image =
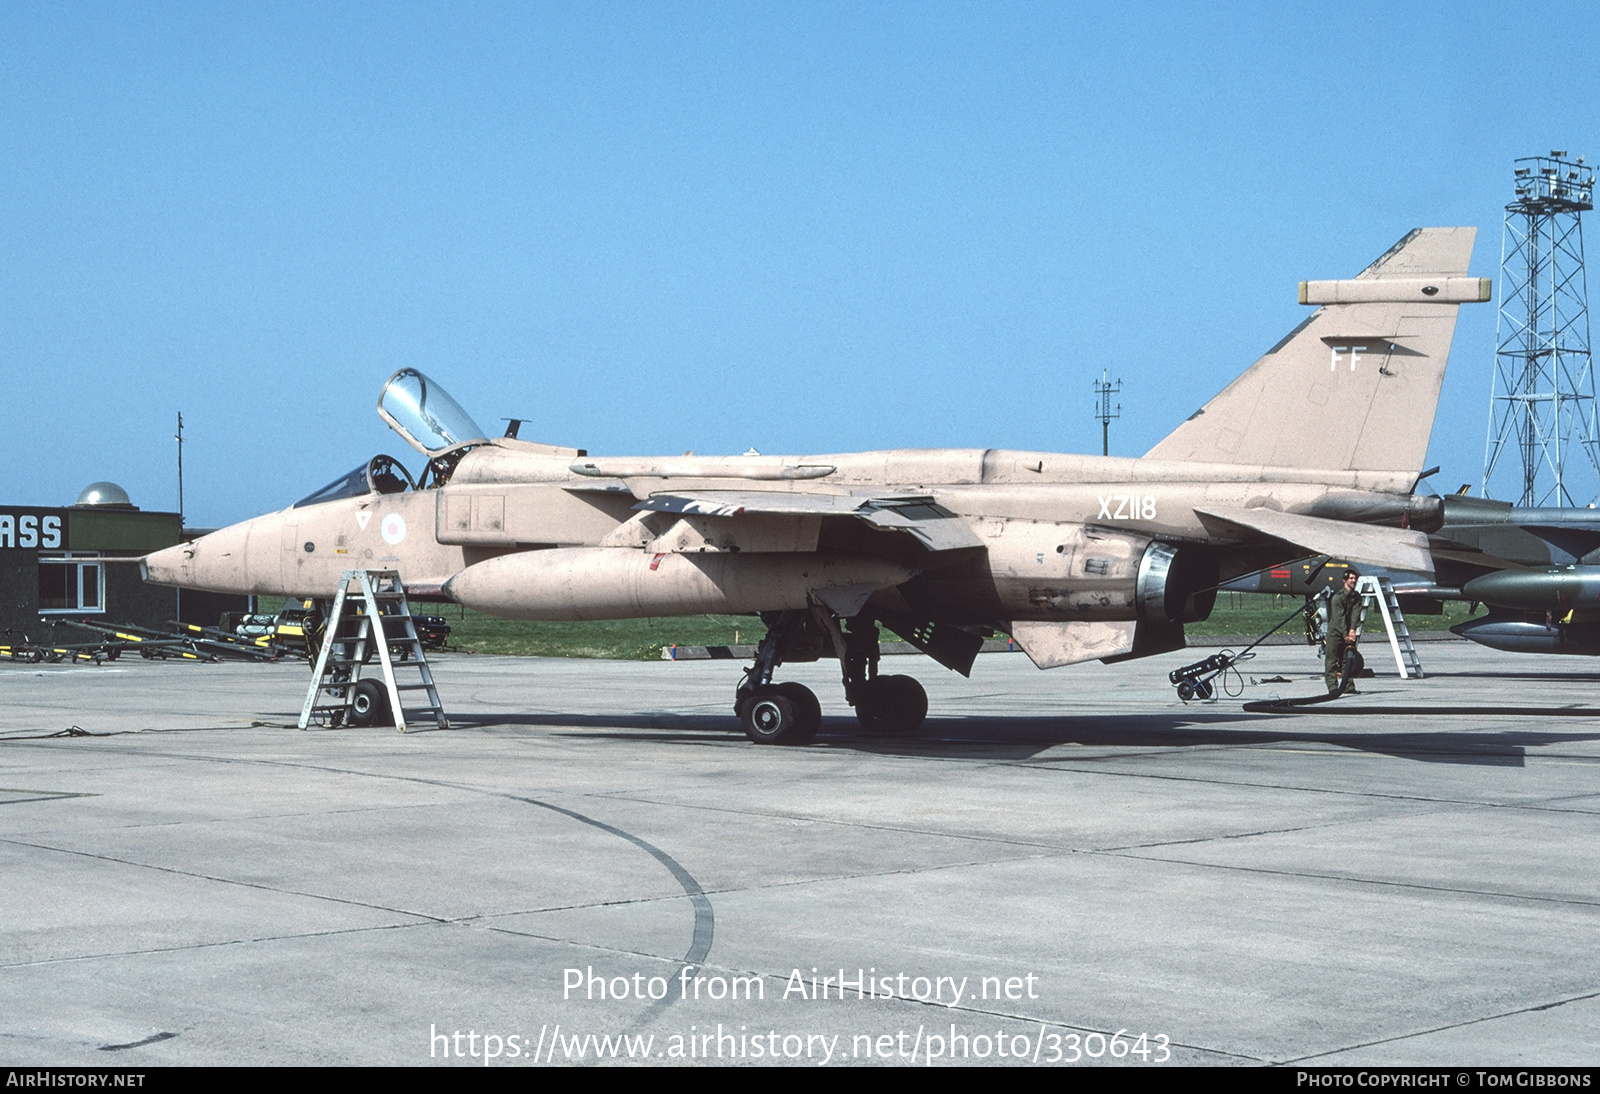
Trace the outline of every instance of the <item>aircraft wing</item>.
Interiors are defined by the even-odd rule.
[[[880,529],[907,532],[927,550],[936,552],[984,546],[982,541],[957,515],[937,504],[932,497],[922,495],[880,497],[771,491],[727,491],[712,490],[689,493],[656,493],[632,507],[637,510],[736,519],[747,514],[852,517]]]
[[[1318,554],[1324,554],[1362,564],[1412,572],[1433,574],[1433,559],[1428,548],[1428,537],[1419,531],[1325,519],[1258,508],[1213,507],[1194,510],[1204,524],[1230,526],[1278,539]],[[1226,528],[1215,528],[1221,534]]]

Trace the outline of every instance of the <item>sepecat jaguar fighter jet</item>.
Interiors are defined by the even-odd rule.
[[[735,693],[735,709],[753,742],[804,743],[820,726],[820,703],[807,687],[773,679],[783,663],[837,657],[846,700],[869,729],[912,731],[926,717],[927,695],[912,677],[878,673],[880,627],[895,633],[950,669],[968,674],[985,636],[1005,632],[1042,668],[1163,653],[1184,646],[1184,624],[1207,617],[1220,582],[1313,553],[1402,570],[1432,571],[1426,533],[1440,526],[1440,499],[1415,496],[1460,303],[1488,301],[1489,281],[1466,277],[1475,228],[1415,229],[1352,279],[1301,282],[1299,301],[1316,309],[1237,379],[1140,459],[992,449],[899,450],[813,456],[613,457],[506,436],[491,439],[433,380],[410,368],[395,373],[381,391],[378,414],[426,460],[417,479],[393,456],[379,456],[291,506],[145,557],[146,581],[205,590],[331,598],[345,568],[397,569],[412,595],[453,601],[492,615],[521,619],[584,620],[722,613],[758,613],[767,630]]]

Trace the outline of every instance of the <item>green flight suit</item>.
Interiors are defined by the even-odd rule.
[[[1364,610],[1364,597],[1353,589],[1347,590],[1341,589],[1330,598],[1328,624],[1324,640],[1325,658],[1325,680],[1329,693],[1338,690],[1347,652],[1353,645],[1347,641],[1348,634],[1360,625]]]

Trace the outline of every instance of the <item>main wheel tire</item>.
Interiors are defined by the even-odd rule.
[[[918,680],[909,676],[899,675],[888,677],[892,684],[891,696],[893,703],[890,732],[899,733],[914,733],[922,727],[928,713],[928,698],[925,690]]]
[[[888,677],[874,677],[863,682],[856,690],[854,706],[855,715],[862,728],[870,732],[884,732],[887,706],[883,685]]]
[[[893,675],[875,677],[864,684],[856,703],[856,715],[862,726],[870,731],[889,734],[908,734],[916,731],[925,722],[928,706],[926,692],[917,680],[909,676]]]
[[[393,721],[386,687],[375,680],[359,680],[354,686],[349,709],[349,720],[351,725],[361,727],[392,724]]]
[[[744,701],[740,711],[741,723],[749,739],[755,744],[789,744],[802,742],[804,735],[800,728],[802,719],[789,697],[770,687],[759,690]]]
[[[821,715],[820,703],[813,691],[803,685],[791,680],[771,686],[774,692],[788,698],[799,720],[794,734],[791,740],[794,744],[813,740],[820,729]]]

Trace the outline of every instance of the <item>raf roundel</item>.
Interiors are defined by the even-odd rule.
[[[382,538],[388,545],[399,545],[405,538],[407,530],[403,517],[397,513],[391,513],[384,518],[380,526]]]

